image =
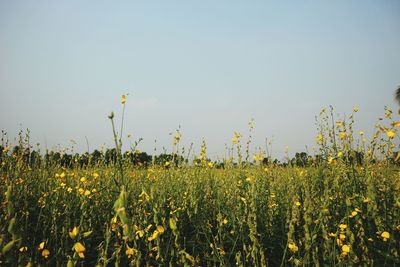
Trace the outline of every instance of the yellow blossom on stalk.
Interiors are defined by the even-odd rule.
[[[214,167],[214,163],[212,162],[208,162],[208,167],[213,168]]]
[[[82,243],[78,242],[76,244],[75,242],[74,249],[77,254],[78,252],[79,257],[81,258],[85,258],[84,254],[86,250],[86,249]]]
[[[384,239],[382,240],[386,242],[390,237],[390,234],[388,232],[384,231],[381,235],[381,237]]]
[[[353,110],[356,114],[358,111],[358,107],[355,105],[353,109]]]
[[[336,162],[334,157],[328,157],[328,164],[330,165],[335,163]]]
[[[159,234],[158,230],[155,230],[152,235],[153,236],[148,237],[148,241],[152,241],[157,238]]]
[[[301,204],[298,200],[296,203],[295,201],[295,205],[298,207],[302,205]]]
[[[93,178],[96,179],[99,177],[99,174],[95,172],[94,174],[93,172]]]
[[[259,154],[254,154],[253,156],[253,160],[256,161],[261,161],[265,158],[264,157],[263,153],[257,153]]]
[[[149,232],[153,225],[151,224],[150,224],[146,227],[145,231],[148,232]]]
[[[22,253],[27,251],[27,247],[25,246],[22,247],[18,250]]]
[[[345,224],[340,224],[339,227],[341,231],[344,231],[347,227],[347,225]]]
[[[67,190],[68,193],[70,193],[74,190],[70,187],[68,187]]]
[[[298,246],[294,243],[292,242],[291,241],[288,245],[289,250],[293,252],[294,253],[295,253],[299,250]]]
[[[356,211],[352,211],[351,215],[348,217],[352,218],[356,216],[357,216],[358,212]]]
[[[141,238],[144,236],[144,231],[142,230],[137,230],[135,234],[136,235],[136,239]]]
[[[69,233],[69,235],[71,239],[75,239],[79,232],[79,231],[78,227],[75,226]]]
[[[89,190],[85,190],[84,195],[86,196],[90,196],[91,192]]]
[[[331,232],[331,233],[328,234],[329,237],[336,237],[336,234]]]
[[[50,252],[48,249],[44,249],[41,254],[46,260],[49,256],[50,254]]]
[[[362,132],[361,130],[359,133],[360,136],[363,136],[364,134],[363,130]]]
[[[168,161],[166,161],[164,165],[166,167],[170,166],[171,163]]]
[[[66,185],[66,184],[62,182],[60,185],[63,189]]]
[[[341,152],[338,152],[337,157],[340,158],[343,156],[343,152],[339,151]]]
[[[129,259],[130,258],[133,257],[135,253],[135,250],[127,245],[127,247],[125,253]]]
[[[157,230],[159,234],[163,234],[165,231],[164,227],[162,225],[158,225],[157,228]]]
[[[345,256],[350,252],[350,246],[346,245],[343,245],[341,249],[342,251],[342,255]]]
[[[323,135],[319,134],[316,138],[317,143],[321,143],[323,140]]]
[[[396,122],[393,122],[392,125],[394,127],[400,127],[400,121]]]
[[[44,249],[45,243],[44,241],[40,243],[38,247],[38,250],[41,251]]]
[[[121,98],[121,103],[124,105],[126,101],[126,95],[122,95]]]
[[[342,139],[346,139],[347,137],[347,133],[346,132],[342,132],[341,134],[340,132],[340,138]]]
[[[395,131],[391,130],[390,130],[386,132],[387,136],[391,139],[393,139],[395,136]]]
[[[239,138],[242,136],[237,132],[234,132],[234,138],[233,136],[232,141],[235,145],[236,144],[239,142]]]
[[[78,191],[80,194],[84,194],[85,190],[83,188],[79,188]]]
[[[223,221],[223,225],[224,223],[226,225],[228,222],[229,221],[225,218]]]
[[[81,177],[80,180],[80,182],[85,183],[86,182],[86,178],[85,177]]]
[[[346,236],[343,234],[339,234],[339,239],[342,241],[346,239]]]

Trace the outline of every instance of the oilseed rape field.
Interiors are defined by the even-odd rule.
[[[323,266],[400,266],[400,175],[398,145],[399,116],[386,108],[372,138],[368,141],[363,132],[354,132],[355,116],[359,109],[355,108],[345,120],[336,119],[331,108],[323,109],[319,115],[315,141],[318,147],[315,155],[297,154],[295,158],[283,163],[269,159],[265,151],[250,152],[248,148],[251,142],[239,133],[232,133],[231,154],[222,160],[212,162],[207,155],[207,145],[204,140],[198,155],[188,160],[178,147],[182,134],[178,131],[173,137],[174,152],[167,155],[147,158],[138,150],[122,152],[122,130],[118,133],[114,124],[114,113],[109,116],[114,132],[109,135],[114,138],[115,148],[95,154],[69,155],[52,151],[41,152],[29,143],[29,133],[21,134],[19,144],[9,144],[4,132],[0,157],[0,266]],[[124,106],[126,99],[124,95],[121,100]]]

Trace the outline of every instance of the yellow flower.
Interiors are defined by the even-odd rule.
[[[358,213],[357,211],[353,211],[349,217],[351,218],[355,217]]]
[[[99,177],[99,174],[95,172],[94,174],[93,172],[93,178],[96,179]]]
[[[340,158],[343,156],[343,152],[339,151],[341,152],[338,152],[337,157]]]
[[[166,167],[170,166],[171,163],[168,161],[166,162],[165,162],[164,166]]]
[[[85,190],[84,195],[86,196],[88,196],[92,193],[88,190]]]
[[[392,139],[395,137],[395,131],[391,130],[389,131],[386,132],[386,133],[389,138]]]
[[[148,241],[151,241],[157,238],[159,234],[158,230],[155,230],[152,235],[153,236],[148,237]]]
[[[214,163],[212,162],[208,162],[208,166],[211,168],[215,167],[214,166]]]
[[[79,188],[78,191],[80,194],[84,194],[85,190],[83,188]]]
[[[66,176],[64,172],[62,172],[59,177],[62,178],[64,178]]]
[[[331,233],[328,234],[329,237],[336,237],[336,234],[331,232]]]
[[[225,218],[223,221],[223,225],[224,223],[226,225],[228,222],[229,221]]]
[[[363,199],[363,203],[368,203],[372,201],[367,197],[368,198]]]
[[[80,182],[85,183],[86,182],[86,178],[85,177],[81,177],[80,180]]]
[[[348,254],[350,251],[350,246],[346,245],[343,245],[341,249],[342,249],[342,255],[344,255],[344,256]]]
[[[238,138],[234,137],[232,139],[233,144],[237,144],[238,142]]]
[[[144,236],[144,231],[142,230],[137,230],[135,234],[136,235],[136,239],[141,238]]]
[[[339,227],[341,231],[344,231],[347,227],[347,225],[345,224],[340,224]]]
[[[148,232],[149,232],[153,225],[151,224],[150,224],[146,227],[145,231]]]
[[[298,200],[295,204],[297,207],[301,206],[301,204]]]
[[[396,127],[400,127],[400,121],[392,123],[392,126]]]
[[[121,103],[124,104],[125,104],[126,100],[126,95],[122,95],[121,98]]]
[[[68,193],[70,193],[74,190],[70,187],[68,187],[67,190]]]
[[[78,254],[80,258],[85,258],[84,254],[86,250],[86,249],[82,243],[79,242],[75,243],[74,248],[74,249]]]
[[[44,241],[40,243],[38,247],[38,250],[41,251],[44,249],[45,243]]]
[[[346,139],[347,137],[347,133],[346,132],[342,132],[341,134],[340,132],[340,138],[342,139]]]
[[[66,185],[66,184],[62,182],[60,185],[63,189]]]
[[[163,226],[162,225],[158,225],[157,228],[157,232],[158,230],[159,234],[163,234],[165,230]]]
[[[134,256],[135,252],[136,251],[132,248],[131,248],[127,245],[126,251],[125,252],[128,258],[130,258]]]
[[[297,245],[295,243],[291,242],[288,244],[288,247],[290,250],[291,251],[294,253],[296,253],[299,249]]]
[[[388,232],[384,231],[381,235],[381,237],[384,239],[382,240],[386,242],[390,237],[390,234]]]
[[[49,256],[50,254],[50,252],[48,249],[44,249],[41,254],[46,260]]]
[[[79,231],[78,227],[74,227],[69,233],[69,235],[71,239],[75,239],[79,232]]]
[[[359,133],[360,136],[363,136],[364,134],[363,130],[362,132],[361,130]]]
[[[22,247],[18,250],[22,253],[27,251],[27,247],[25,246]]]
[[[358,107],[356,106],[354,106],[353,110],[356,114],[358,111]]]

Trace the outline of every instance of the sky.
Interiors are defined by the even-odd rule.
[[[213,157],[222,156],[235,131],[248,136],[248,121],[255,120],[252,148],[264,147],[265,139],[272,140],[272,152],[274,157],[282,158],[287,148],[291,154],[315,147],[316,126],[315,117],[323,107],[332,105],[340,118],[351,113],[355,104],[360,109],[356,116],[356,128],[371,136],[375,124],[386,106],[397,109],[393,95],[400,82],[400,1],[349,0],[337,1],[110,1],[5,1],[0,1],[0,129],[7,131],[13,143],[20,129],[29,129],[32,143],[40,143],[42,148],[72,147],[71,139],[76,140],[75,151],[82,152],[87,150],[86,137],[91,151],[103,144],[107,147],[113,146],[112,132],[108,114],[113,110],[119,126],[122,111],[120,95],[128,93],[124,125],[124,146],[127,150],[131,141],[125,137],[131,133],[133,141],[141,137],[143,141],[138,148],[151,154],[173,149],[171,134],[180,126],[182,134],[182,145],[188,147],[193,141],[196,154],[200,149],[201,139],[205,139],[209,155]]]

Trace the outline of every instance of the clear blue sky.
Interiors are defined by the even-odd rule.
[[[302,151],[306,145],[312,147],[316,135],[315,116],[323,106],[333,105],[338,114],[350,113],[354,104],[359,106],[356,129],[361,129],[370,134],[385,105],[396,108],[392,93],[400,84],[400,1],[348,1],[89,1],[13,1],[0,1],[0,128],[15,137],[20,127],[31,129],[32,141],[44,144],[45,138],[49,148],[57,145],[70,146],[69,139],[76,139],[80,151],[86,149],[85,136],[89,139],[91,149],[112,143],[111,127],[106,115],[113,109],[119,117],[121,112],[120,95],[128,92],[125,134],[132,133],[135,138],[144,137],[144,142],[140,149],[152,153],[156,138],[158,151],[164,146],[171,149],[171,133],[181,124],[184,144],[195,143],[197,153],[202,137],[206,139],[210,155],[223,155],[225,143],[230,143],[233,131],[247,133],[247,122],[253,117],[256,122],[254,138],[257,145],[263,145],[266,137],[274,137],[273,151],[277,157],[282,156],[286,146],[292,151]]]

